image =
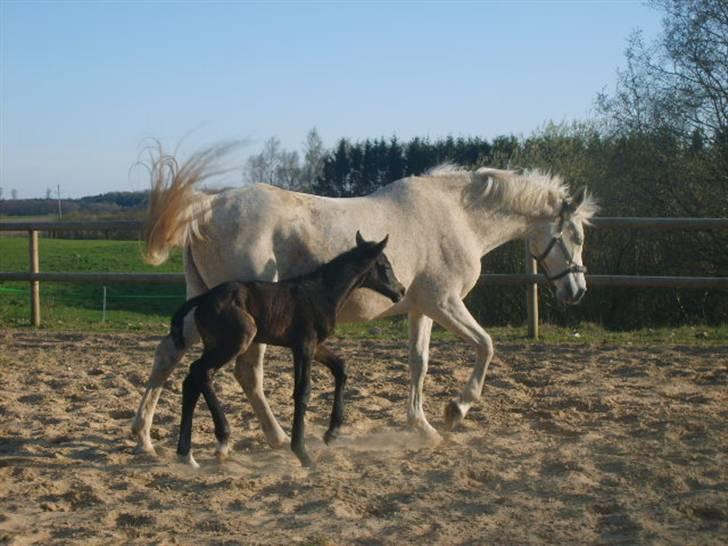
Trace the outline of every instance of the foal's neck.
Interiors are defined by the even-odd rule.
[[[362,284],[364,277],[367,273],[366,269],[360,271],[352,264],[346,264],[342,267],[332,267],[330,263],[322,267],[320,276],[321,286],[323,291],[322,298],[327,301],[336,315],[353,291]]]

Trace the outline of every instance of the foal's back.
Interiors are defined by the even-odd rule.
[[[217,346],[223,343],[241,343],[247,336],[253,336],[256,342],[288,347],[294,339],[313,328],[316,329],[316,319],[329,323],[327,319],[316,312],[317,306],[310,293],[314,288],[312,281],[301,280],[297,282],[233,281],[221,284],[211,290],[196,309],[195,318],[201,336],[206,346]]]

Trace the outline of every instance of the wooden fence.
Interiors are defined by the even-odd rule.
[[[167,284],[172,283],[184,284],[184,273],[90,273],[68,272],[40,272],[38,242],[39,232],[119,231],[140,232],[143,223],[136,221],[108,222],[0,222],[0,231],[27,232],[29,236],[29,272],[0,272],[0,281],[28,281],[30,285],[31,311],[31,325],[40,326],[40,281],[57,282],[108,283],[122,282]],[[591,286],[697,289],[728,289],[728,277],[695,277],[608,275],[586,275],[587,284]],[[593,227],[613,229],[640,229],[660,231],[728,229],[728,218],[617,218],[604,217],[592,219]],[[537,274],[537,264],[526,250],[525,256],[526,272],[522,274],[483,274],[480,281],[490,285],[527,285],[528,332],[530,337],[538,338],[538,285],[548,283],[543,275]]]

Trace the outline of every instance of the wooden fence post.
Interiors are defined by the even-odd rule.
[[[538,297],[538,284],[534,282],[527,284],[527,314],[528,336],[533,339],[538,339],[539,335],[539,320]],[[537,274],[537,262],[532,256],[530,252],[528,241],[525,241],[525,249],[526,274],[532,275]]]
[[[40,292],[38,280],[30,280],[31,325],[39,328],[41,319],[40,310]],[[35,274],[39,273],[39,259],[38,234],[38,230],[29,230],[29,243],[30,273]]]

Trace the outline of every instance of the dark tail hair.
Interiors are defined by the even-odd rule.
[[[191,298],[184,303],[174,314],[171,321],[171,325],[170,334],[177,349],[182,349],[185,347],[184,332],[184,318],[189,312],[200,304],[205,295],[205,294]]]

